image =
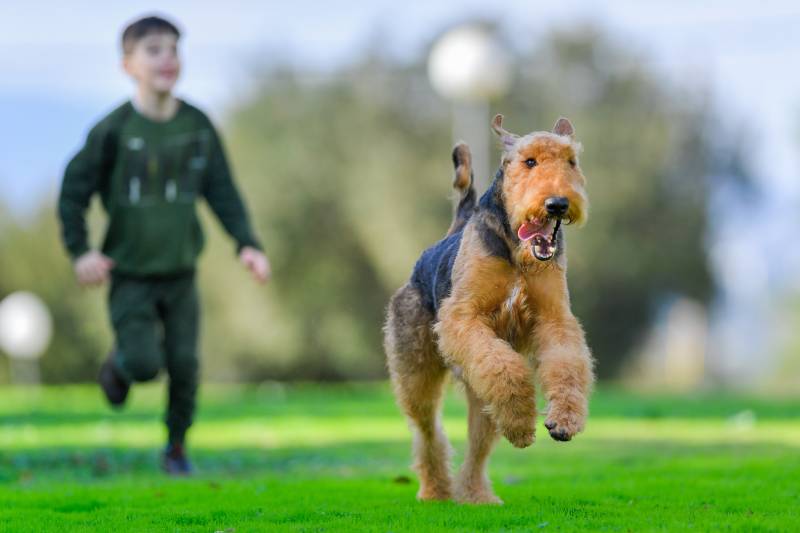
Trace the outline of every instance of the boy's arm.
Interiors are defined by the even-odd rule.
[[[107,280],[114,263],[111,259],[99,252],[89,250],[85,214],[93,194],[99,190],[105,173],[109,171],[105,164],[110,159],[107,150],[114,148],[107,145],[108,133],[105,128],[95,127],[90,131],[85,144],[69,163],[65,171],[58,204],[58,212],[62,227],[62,236],[64,244],[73,261],[73,265],[78,282],[83,285],[98,285]]]
[[[226,230],[237,243],[237,252],[241,252],[243,248],[248,247],[261,250],[261,246],[253,234],[245,206],[234,183],[221,141],[212,126],[211,149],[208,174],[203,186],[203,193],[209,205]]]
[[[64,175],[58,203],[58,213],[62,227],[62,236],[64,244],[71,257],[75,260],[89,251],[85,213],[88,208],[92,196],[99,188],[102,171],[104,134],[102,129],[95,127],[89,134],[85,144],[67,165]]]

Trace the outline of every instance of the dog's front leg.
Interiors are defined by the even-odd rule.
[[[570,310],[565,272],[559,268],[538,273],[528,281],[529,294],[537,313],[536,321],[533,332],[538,363],[538,375],[548,403],[548,412],[545,424],[552,438],[561,441],[568,441],[577,433],[583,430],[588,412],[588,398],[594,378],[592,368],[592,360],[582,328]]]
[[[487,404],[503,435],[516,447],[527,447],[534,442],[536,415],[535,392],[531,367],[526,359],[512,348],[508,342],[497,337],[490,325],[489,313],[503,303],[511,283],[511,272],[507,266],[495,259],[483,259],[481,263],[463,266],[454,283],[450,297],[444,301],[438,315],[439,320],[435,326],[441,353],[452,363],[462,368],[464,378],[480,400]]]

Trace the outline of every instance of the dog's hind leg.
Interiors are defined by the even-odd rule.
[[[431,326],[433,316],[422,304],[418,291],[410,285],[405,285],[395,294],[390,302],[385,330],[385,346],[390,374],[398,403],[405,413],[414,432],[414,466],[420,478],[420,487],[417,496],[419,500],[446,500],[452,496],[450,464],[451,449],[443,430],[440,418],[440,406],[447,371],[433,341]]]
[[[472,389],[467,384],[466,389],[469,412],[468,418],[469,430],[468,448],[464,462],[455,482],[455,499],[461,503],[482,504],[480,503],[503,504],[501,500],[494,494],[486,470],[489,455],[499,435],[497,425],[486,411],[487,405],[479,399]]]

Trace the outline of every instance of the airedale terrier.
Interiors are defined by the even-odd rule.
[[[461,194],[448,235],[421,255],[408,282],[396,292],[389,303],[385,331],[385,348],[395,394],[414,431],[415,466],[420,478],[419,500],[455,499],[466,503],[502,503],[493,491],[486,472],[487,459],[499,432],[520,449],[534,442],[536,417],[534,374],[538,377],[548,403],[545,426],[554,440],[567,441],[584,428],[588,407],[587,398],[593,382],[592,360],[582,329],[569,307],[563,223],[584,223],[588,207],[584,178],[577,160],[582,145],[575,141],[573,127],[567,119],[560,118],[551,132],[536,132],[520,137],[502,128],[502,115],[495,116],[492,126],[502,145],[501,165],[492,184],[476,204],[469,148],[463,142],[454,147],[455,187]],[[468,402],[468,450],[461,470],[453,481],[449,466],[451,450],[442,428],[439,411],[446,375],[448,369],[464,383]]]

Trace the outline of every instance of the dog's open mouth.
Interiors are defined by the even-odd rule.
[[[546,261],[553,258],[557,250],[557,233],[561,223],[561,218],[547,218],[543,219],[533,218],[520,226],[518,230],[518,236],[521,241],[525,242],[530,241],[533,254],[539,261]]]

